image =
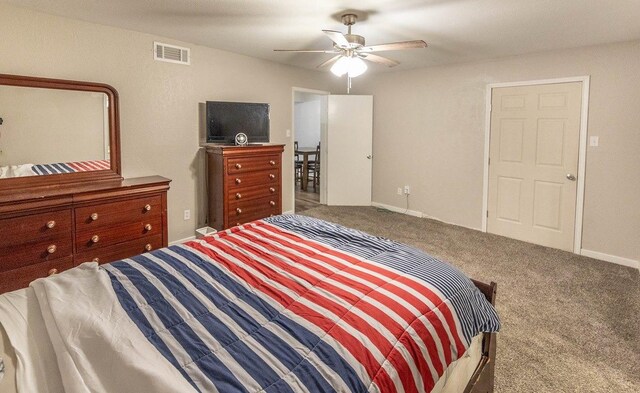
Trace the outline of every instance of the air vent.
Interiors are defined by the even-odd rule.
[[[154,42],[154,59],[156,60],[174,63],[189,65],[190,63],[190,49],[162,43],[158,42]]]

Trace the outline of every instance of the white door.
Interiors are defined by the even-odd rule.
[[[489,175],[489,188],[487,230],[493,233],[537,244],[569,251],[573,251],[576,201],[582,82],[498,88],[492,90]]]
[[[328,205],[361,206],[371,206],[372,168],[373,96],[363,95],[329,95],[328,100],[328,113],[326,147],[326,188],[327,196],[326,200]]]

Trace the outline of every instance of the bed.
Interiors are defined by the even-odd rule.
[[[327,391],[378,392],[492,392],[496,337],[500,324],[493,305],[497,285],[473,282],[455,268],[409,246],[309,217],[284,215],[248,223],[195,241],[165,248],[106,265],[87,263],[52,277],[34,281],[29,288],[0,296],[0,355],[4,361],[5,377],[0,382],[0,390],[37,392],[134,391],[173,392],[323,392]]]

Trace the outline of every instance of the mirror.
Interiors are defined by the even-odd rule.
[[[9,187],[15,183],[32,185],[104,179],[120,178],[120,172],[117,92],[109,86],[101,84],[6,75],[0,75],[0,188]]]

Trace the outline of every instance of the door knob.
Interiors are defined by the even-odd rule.
[[[567,173],[566,178],[571,181],[575,181],[576,180],[576,176],[572,174],[568,174]]]
[[[365,157],[368,159],[372,159],[372,154],[371,156],[370,154]]]

